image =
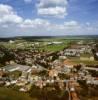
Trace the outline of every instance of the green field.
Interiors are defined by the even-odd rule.
[[[37,48],[41,50],[43,49],[47,51],[57,51],[61,50],[69,45],[70,42],[74,40],[69,40],[71,39],[67,40],[62,38],[50,38],[48,39],[39,39],[35,40],[38,41],[39,45],[39,48],[38,46],[34,46]],[[14,43],[4,42],[0,42],[1,47],[2,45],[7,48],[14,49],[18,48],[23,49],[27,48],[26,49],[28,48],[31,49],[33,49],[33,48],[32,44],[37,43],[32,41],[34,40],[31,41],[23,40],[14,40]],[[49,42],[62,42],[62,44],[58,44],[48,45],[43,45],[46,43],[47,44]]]
[[[38,38],[30,37],[22,38],[20,39],[16,38],[14,39],[14,43],[4,42],[5,41],[0,42],[0,45],[2,45],[7,48],[13,49],[18,48],[23,49],[27,48],[25,49],[29,48],[27,49],[33,49],[32,43],[33,44],[37,42],[39,43],[39,47],[38,46],[35,48],[39,48],[41,50],[44,49],[47,51],[57,51],[61,50],[66,47],[69,46],[70,43],[72,43],[72,44],[77,42],[81,40],[82,40],[86,43],[90,42],[88,41],[93,41],[93,39],[85,37],[80,37],[82,36],[78,37],[72,36],[69,37],[66,36],[62,37],[53,37],[47,38],[43,37],[42,39],[42,37],[40,38],[36,37]],[[54,45],[44,45],[44,43],[48,43],[49,42],[63,42],[63,44],[58,45],[52,44]],[[9,40],[11,40],[10,38]]]
[[[47,45],[41,48],[42,49],[46,50],[47,51],[58,51],[63,50],[66,46],[67,48],[72,40],[59,39],[55,39],[51,41],[53,42],[57,40],[58,42],[62,42],[62,44],[57,44]]]
[[[19,92],[17,91],[15,91],[9,88],[1,87],[0,88],[0,100],[36,100],[38,99],[34,99],[30,98],[28,94]]]
[[[67,46],[64,44],[60,44],[62,45],[52,45],[46,46],[43,48],[47,51],[59,51],[65,48]]]
[[[77,64],[84,63],[82,64],[93,65],[98,65],[98,61],[93,61],[85,60],[87,61],[82,61],[78,59],[79,60],[73,60],[75,59],[71,60],[73,62]]]

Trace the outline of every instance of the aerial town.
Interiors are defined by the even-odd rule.
[[[98,100],[98,0],[0,0],[0,100]]]
[[[29,95],[30,99],[25,99],[28,100],[98,100],[98,51],[98,47],[97,40],[89,39],[73,40],[75,39],[60,39],[62,38],[56,39],[58,38],[50,39],[43,39],[29,40],[24,40],[20,38],[19,39],[13,40],[1,41],[0,44],[0,89],[2,89],[6,91],[8,90],[13,91],[11,92],[16,91],[17,93],[25,95]],[[11,100],[13,99],[8,99]]]

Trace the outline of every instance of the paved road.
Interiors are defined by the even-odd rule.
[[[98,71],[98,68],[94,68],[88,67],[84,67],[84,69],[89,70],[93,70]]]

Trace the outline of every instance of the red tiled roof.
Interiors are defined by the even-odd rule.
[[[64,61],[64,64],[69,65],[76,65],[76,63],[72,62],[72,61],[68,59]]]

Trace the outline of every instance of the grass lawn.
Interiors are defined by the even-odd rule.
[[[65,47],[67,46],[65,45],[61,44],[63,45],[50,45],[45,47],[45,50],[50,51],[57,51],[61,50]]]
[[[47,51],[58,51],[62,50],[69,45],[69,41],[60,41],[64,43],[60,44],[58,44],[48,45],[43,48]]]
[[[30,98],[28,94],[19,92],[17,91],[15,91],[9,88],[1,87],[0,88],[0,100],[36,100],[38,99],[34,99]]]
[[[20,77],[19,76],[23,73],[20,71],[12,71],[14,72],[9,72],[9,76],[16,78],[16,79]]]
[[[73,63],[78,64],[82,63],[88,65],[98,65],[98,61],[94,61],[86,60],[80,60],[80,58],[78,57],[69,57],[68,59],[73,62]]]
[[[98,65],[98,61],[92,61],[86,60],[88,61],[82,61],[78,59],[79,60],[70,60],[73,62],[77,64],[83,63],[89,65]]]

